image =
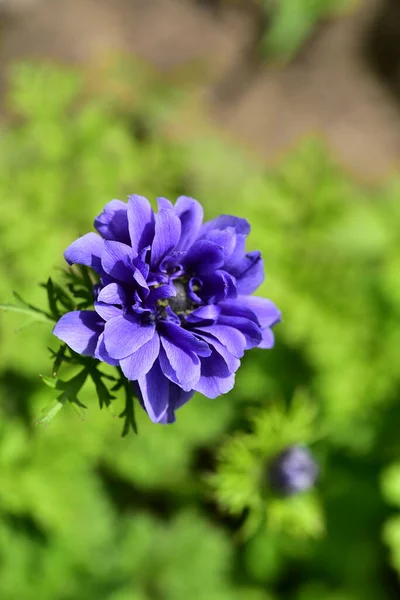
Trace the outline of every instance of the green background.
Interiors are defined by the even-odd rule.
[[[53,401],[52,390],[43,386],[38,373],[50,375],[49,347],[58,348],[47,324],[32,324],[11,313],[0,314],[0,598],[6,600],[184,600],[382,600],[399,597],[396,568],[400,568],[400,477],[399,410],[400,284],[400,180],[395,178],[367,189],[337,168],[320,139],[306,139],[274,169],[267,169],[258,159],[226,140],[197,114],[187,112],[187,92],[178,90],[140,64],[126,60],[97,75],[43,65],[18,65],[12,71],[8,101],[9,119],[0,136],[0,302],[11,302],[14,289],[30,302],[45,307],[45,294],[37,283],[58,275],[64,249],[74,239],[92,229],[93,219],[111,198],[126,199],[129,193],[174,198],[183,193],[197,198],[204,206],[207,220],[225,212],[247,218],[253,226],[248,248],[262,250],[268,275],[258,294],[272,298],[283,312],[283,323],[276,327],[276,348],[247,352],[232,392],[213,401],[197,396],[179,412],[174,426],[154,425],[138,410],[139,435],[121,439],[118,400],[114,410],[99,410],[93,388],[86,386],[81,398],[88,408],[83,423],[68,404],[48,427],[34,425],[44,407]],[[290,442],[309,443],[322,469],[316,490],[297,499],[271,498],[253,472],[262,473],[271,454]]]

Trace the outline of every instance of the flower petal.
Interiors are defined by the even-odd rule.
[[[224,262],[224,254],[222,248],[213,242],[206,240],[198,240],[191,246],[183,260],[186,270],[189,274],[194,273],[200,275],[210,273],[222,266]]]
[[[125,376],[130,380],[137,380],[145,376],[149,371],[153,365],[159,353],[160,345],[160,339],[157,333],[152,338],[131,355],[121,360],[120,363],[121,368]]]
[[[172,204],[167,198],[163,197],[158,197],[156,198],[158,209],[159,211],[163,209],[173,210],[173,206]]]
[[[65,260],[71,265],[74,264],[80,264],[88,266],[92,268],[97,272],[101,274],[103,273],[101,262],[101,256],[103,249],[104,242],[101,237],[92,232],[77,239],[65,250],[64,255]]]
[[[203,220],[203,209],[199,202],[192,198],[185,196],[179,196],[175,204],[175,213],[179,216],[181,223],[181,236],[177,248],[180,249],[187,249],[195,242]]]
[[[126,300],[126,296],[122,286],[116,283],[112,283],[102,288],[97,298],[99,302],[110,304],[124,305]]]
[[[266,327],[270,327],[281,321],[281,313],[272,301],[265,298],[253,296],[240,296],[237,301],[238,303],[243,305],[252,311],[256,316],[262,328]]]
[[[105,241],[101,259],[103,268],[106,273],[112,277],[120,281],[127,282],[133,281],[133,272],[132,261],[135,257],[133,250],[128,246],[120,242],[112,241]]]
[[[169,405],[167,411],[159,422],[163,424],[167,424],[175,422],[175,411],[191,399],[195,392],[192,390],[187,392],[183,390],[178,386],[170,381],[169,386]]]
[[[161,334],[182,349],[188,352],[192,352],[199,356],[209,356],[211,352],[206,342],[200,339],[190,332],[179,325],[170,321],[161,321],[159,324],[159,330]]]
[[[241,317],[227,316],[221,315],[218,321],[218,325],[224,325],[229,326],[237,330],[243,334],[246,340],[246,349],[250,349],[256,346],[261,342],[262,338],[261,330],[259,325],[253,320]]]
[[[97,359],[102,361],[112,366],[119,366],[119,361],[110,357],[105,347],[104,340],[104,332],[100,334],[94,355]]]
[[[186,320],[188,323],[210,325],[218,319],[220,312],[219,306],[214,304],[209,304],[196,309],[186,316]]]
[[[240,359],[235,356],[217,339],[210,335],[204,334],[206,337],[210,345],[214,346],[213,347],[224,360],[230,372],[233,373],[237,371],[241,364]]]
[[[230,271],[236,277],[238,294],[244,294],[244,295],[253,293],[261,284],[264,280],[264,265],[259,251],[254,251],[246,254],[243,261],[240,266],[235,272]]]
[[[114,199],[105,206],[101,214],[97,216],[94,222],[94,225],[97,230],[104,239],[122,242],[126,244],[130,244],[130,239],[129,235],[127,209],[127,204],[119,200]]]
[[[53,329],[53,334],[67,344],[71,349],[80,354],[92,356],[94,355],[99,336],[103,332],[104,322],[95,311],[73,311],[63,315]]]
[[[122,309],[112,305],[106,303],[95,301],[94,306],[96,311],[99,316],[106,321],[119,316],[122,315]]]
[[[107,351],[113,359],[123,359],[132,354],[153,337],[155,331],[155,327],[153,323],[145,323],[141,322],[140,318],[135,315],[119,316],[107,322],[104,329],[105,337],[105,344]]]
[[[217,324],[209,326],[198,326],[195,331],[199,336],[203,333],[209,334],[218,340],[236,357],[239,358],[243,356],[246,345],[246,339],[242,332],[231,326]]]
[[[209,357],[202,359],[201,364],[201,375],[199,381],[194,387],[195,390],[203,394],[207,397],[212,399],[231,390],[234,387],[235,375],[231,373],[224,359],[216,352],[215,352]]]
[[[261,341],[257,347],[263,349],[270,349],[274,346],[275,340],[274,334],[272,330],[268,327],[266,327],[266,328],[262,330],[262,339]]]
[[[160,422],[164,416],[168,408],[170,386],[169,381],[162,372],[158,360],[157,360],[151,369],[145,376],[138,379],[138,385],[141,393],[143,404],[149,416],[153,422]]]
[[[138,253],[146,246],[151,245],[154,234],[154,212],[149,202],[145,197],[137,195],[131,195],[129,197],[127,213],[128,217],[129,232],[132,246],[134,252]]]
[[[192,352],[187,352],[166,338],[161,335],[161,342],[164,352],[160,352],[160,365],[165,375],[180,386],[186,391],[190,391],[198,380],[200,376],[200,361],[197,355]],[[173,374],[171,374],[170,366],[173,370]]]
[[[214,219],[203,224],[201,228],[199,238],[207,235],[211,230],[216,229],[222,230],[231,227],[235,230],[237,234],[242,234],[246,236],[250,233],[250,225],[246,219],[230,215],[222,215]]]
[[[181,234],[181,223],[178,216],[174,212],[173,210],[163,209],[156,215],[155,222],[155,233],[151,251],[151,261],[152,265],[156,265],[167,255],[175,250]]]
[[[231,256],[235,249],[236,245],[236,230],[232,227],[227,227],[226,229],[222,230],[215,229],[210,231],[207,235],[207,240],[211,241],[222,247],[224,255],[224,262]]]

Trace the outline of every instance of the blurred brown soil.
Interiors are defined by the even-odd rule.
[[[350,14],[322,25],[293,62],[284,68],[277,68],[259,60],[257,53],[257,37],[259,26],[252,14],[237,7],[212,10],[204,0],[86,0],[0,0],[0,64],[4,89],[5,67],[13,60],[23,58],[48,58],[70,63],[92,61],[110,52],[129,52],[148,60],[161,71],[182,70],[182,77],[190,78],[201,102],[213,119],[233,137],[243,142],[269,161],[274,160],[308,132],[324,134],[339,161],[363,179],[378,179],[394,171],[400,156],[400,110],[395,91],[390,85],[400,72],[400,12],[396,28],[390,15],[392,0],[360,0],[358,8]],[[386,21],[395,31],[393,49],[388,42],[390,34],[385,33]]]

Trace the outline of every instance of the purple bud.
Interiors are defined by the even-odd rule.
[[[269,466],[269,481],[272,488],[277,492],[283,495],[292,495],[306,490],[313,486],[318,476],[318,467],[309,450],[305,447],[298,445],[294,445],[283,451],[274,458]]]

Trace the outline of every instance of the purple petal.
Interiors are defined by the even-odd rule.
[[[187,249],[195,242],[203,220],[203,209],[199,202],[192,198],[185,196],[180,196],[175,203],[175,211],[181,221],[181,236],[178,245],[178,249]]]
[[[196,309],[188,315],[187,314],[186,321],[189,323],[198,324],[202,323],[206,325],[207,324],[212,324],[218,319],[220,312],[219,306],[214,304],[210,304]]]
[[[266,327],[266,328],[262,330],[262,340],[258,346],[258,348],[267,349],[269,349],[273,347],[275,342],[274,334],[270,328]]]
[[[102,265],[105,272],[112,277],[121,281],[130,282],[133,280],[133,268],[131,264],[135,256],[132,248],[120,242],[112,241],[105,241],[102,256]]]
[[[235,247],[232,253],[229,258],[225,259],[224,269],[228,271],[234,275],[238,272],[240,272],[240,268],[245,259],[245,254],[246,234],[237,234]]]
[[[128,225],[127,208],[127,204],[119,200],[114,199],[105,206],[102,213],[94,220],[94,225],[97,230],[104,239],[122,242],[129,245],[130,241]]]
[[[154,232],[154,212],[149,202],[145,197],[136,195],[129,196],[127,215],[128,214],[129,233],[133,250],[138,253],[144,248],[152,243]]]
[[[232,274],[236,277],[238,293],[245,295],[253,293],[261,284],[264,280],[264,267],[260,252],[254,251],[246,254],[246,255],[240,267]]]
[[[107,322],[104,329],[105,337],[105,345],[108,352],[112,358],[119,359],[123,359],[132,354],[153,337],[155,330],[154,324],[150,323],[142,323],[137,315],[126,315],[124,316],[119,316]]]
[[[231,327],[237,330],[243,334],[246,340],[246,349],[250,349],[256,346],[261,342],[262,338],[261,330],[258,324],[251,320],[243,317],[225,316],[221,315],[218,321],[218,325],[226,325]]]
[[[160,422],[163,418],[168,408],[169,398],[169,390],[170,388],[169,381],[162,372],[158,360],[157,360],[149,372],[145,376],[138,379],[138,383],[142,398],[143,403],[146,410],[153,422]]]
[[[250,225],[246,219],[241,218],[229,215],[222,215],[208,222],[204,223],[200,231],[199,237],[203,237],[207,235],[210,231],[214,229],[218,229],[222,230],[231,227],[235,230],[237,234],[249,235],[250,229]]]
[[[281,313],[272,301],[265,298],[253,296],[240,296],[238,299],[238,303],[243,305],[252,311],[256,316],[262,328],[266,327],[270,327],[281,321]]]
[[[181,232],[181,223],[178,217],[173,210],[162,209],[156,216],[155,225],[155,233],[151,251],[151,263],[154,265],[158,264],[165,256],[173,252],[175,249],[179,240]]]
[[[224,256],[223,249],[213,242],[206,240],[197,240],[188,251],[184,259],[185,267],[188,273],[195,273],[199,275],[210,273],[222,266],[224,262]]]
[[[100,292],[97,298],[99,302],[110,304],[124,305],[126,300],[126,296],[124,290],[119,284],[115,283],[111,283],[103,288]]]
[[[195,390],[203,394],[207,397],[213,399],[220,395],[228,392],[234,387],[235,375],[231,373],[224,359],[215,351],[210,357],[202,359],[201,364],[201,375],[199,381],[194,387]]]
[[[251,320],[256,323],[261,324],[255,312],[246,306],[246,302],[247,296],[242,296],[234,300],[229,300],[219,303],[221,315],[226,316],[242,317]]]
[[[98,302],[94,302],[94,306],[97,313],[100,317],[106,321],[119,316],[122,315],[122,309],[112,305],[105,303],[96,301]]]
[[[167,411],[159,423],[166,424],[172,423],[176,420],[174,411],[179,408],[191,399],[195,392],[193,390],[186,392],[178,386],[171,382],[169,384],[169,405]]]
[[[213,347],[224,360],[230,372],[233,373],[237,371],[241,364],[240,359],[236,357],[218,340],[212,336],[203,333],[207,339],[210,345],[214,346]]]
[[[222,247],[224,255],[224,262],[231,256],[235,249],[236,245],[236,232],[233,227],[229,227],[223,230],[211,230],[207,235],[207,240],[211,241],[218,245]]]
[[[202,286],[200,294],[204,301],[209,302],[218,303],[227,299],[228,298],[236,298],[237,294],[236,288],[236,284],[232,275],[223,270],[217,270],[214,271],[202,276]]]
[[[161,321],[159,324],[159,330],[163,336],[167,338],[182,349],[188,352],[192,352],[199,356],[209,356],[211,352],[207,343],[202,340],[197,338],[194,334],[188,331],[178,324],[167,321]]]
[[[174,208],[172,204],[167,198],[163,197],[157,197],[156,201],[157,201],[158,210],[166,209],[170,210]]]
[[[239,358],[243,356],[246,345],[246,338],[242,333],[233,327],[224,325],[216,324],[217,325],[205,326],[200,326],[196,328],[196,332],[199,336],[203,333],[211,335],[222,343],[235,357]]]
[[[160,345],[160,338],[156,333],[151,339],[135,352],[131,355],[121,360],[120,363],[121,368],[125,376],[130,380],[137,380],[145,376],[149,371],[153,365],[159,353]]]
[[[94,356],[98,359],[112,366],[118,366],[119,361],[114,359],[110,357],[105,347],[104,340],[104,332],[100,334]]]
[[[94,355],[99,336],[103,330],[104,323],[95,311],[73,311],[63,315],[53,329],[53,334],[67,344],[71,349],[80,354],[92,356]]]
[[[89,266],[102,275],[103,271],[101,264],[101,258],[104,242],[101,237],[92,232],[77,239],[65,250],[64,255],[65,260],[71,265],[74,264],[80,264]]]
[[[198,380],[200,376],[200,361],[197,355],[192,352],[188,352],[182,349],[177,345],[162,336],[161,341],[165,354],[160,352],[160,365],[165,375],[180,386],[186,391],[190,391]],[[173,375],[171,376],[170,366],[173,370]],[[167,368],[163,368],[167,365]]]

